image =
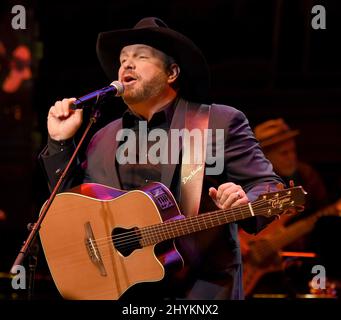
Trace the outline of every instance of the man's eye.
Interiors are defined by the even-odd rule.
[[[147,56],[141,55],[138,57],[143,59],[148,57]]]

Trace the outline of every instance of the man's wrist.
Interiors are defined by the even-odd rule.
[[[48,136],[48,150],[50,155],[55,154],[59,152],[62,152],[66,149],[73,145],[73,138],[68,139],[64,140],[55,140]]]

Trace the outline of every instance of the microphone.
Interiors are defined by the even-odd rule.
[[[98,99],[103,98],[108,95],[113,94],[116,96],[120,96],[122,95],[124,91],[124,87],[122,83],[118,81],[114,81],[108,86],[90,93],[79,98],[71,105],[71,109],[74,110],[78,109],[82,109]]]

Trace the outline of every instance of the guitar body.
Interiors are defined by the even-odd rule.
[[[39,233],[46,258],[51,274],[58,289],[62,296],[67,299],[118,299],[125,291],[136,283],[160,281],[165,276],[165,267],[168,261],[181,266],[183,262],[172,241],[166,241],[171,244],[164,254],[157,256],[155,252],[155,245],[140,247],[136,241],[130,241],[131,246],[126,246],[120,251],[120,240],[135,235],[136,229],[161,223],[167,220],[181,217],[175,200],[169,190],[160,183],[152,183],[143,189],[127,192],[97,184],[84,184],[68,192],[58,194],[51,206],[43,222]],[[113,236],[117,239],[117,243],[113,241]]]
[[[285,224],[290,218],[289,214],[285,216],[282,216],[272,222],[264,229],[256,235],[249,234],[240,228],[239,232],[239,236],[241,247],[243,262],[243,287],[245,296],[250,296],[255,287],[263,276],[268,273],[282,270],[282,264],[280,256],[277,250],[273,250],[271,247],[271,240],[274,235],[279,235],[285,233]],[[265,253],[269,252],[271,253],[269,255],[265,255]]]
[[[251,242],[247,245],[249,245],[250,251],[242,256],[243,262],[243,287],[245,296],[247,297],[251,295],[256,286],[264,275],[269,273],[283,270],[283,266],[282,262],[281,257],[276,251],[271,254],[264,256],[261,247],[266,247],[270,248],[271,244],[270,239],[263,238],[265,239],[260,239],[255,242]],[[262,256],[258,255],[258,252],[262,252]]]

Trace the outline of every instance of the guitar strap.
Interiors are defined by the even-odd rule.
[[[180,206],[183,213],[187,216],[194,216],[198,214],[200,203],[205,169],[207,136],[207,131],[210,112],[210,105],[189,103],[185,114],[185,129],[182,138],[182,153],[181,176],[180,199]]]

